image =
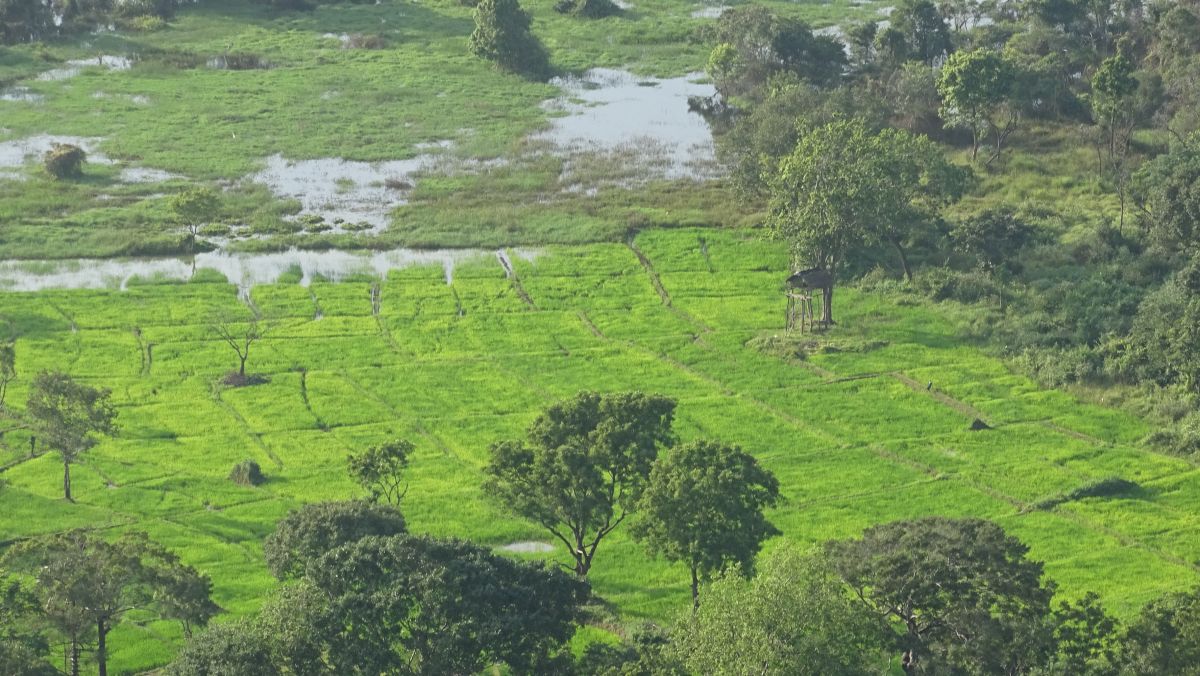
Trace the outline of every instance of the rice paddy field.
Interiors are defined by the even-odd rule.
[[[267,337],[253,347],[248,371],[269,375],[267,384],[232,389],[218,384],[237,359],[206,323],[217,312],[247,312],[237,288],[211,272],[184,284],[136,280],[124,288],[6,293],[0,297],[0,316],[17,334],[18,379],[8,401],[22,403],[30,376],[41,369],[63,369],[93,385],[111,388],[119,409],[120,435],[97,446],[74,471],[77,505],[61,500],[61,466],[53,454],[28,459],[28,433],[10,428],[3,434],[0,542],[72,528],[146,531],[214,579],[216,600],[234,616],[252,611],[274,585],[260,556],[262,539],[283,514],[304,502],[355,497],[344,466],[347,453],[398,436],[418,445],[404,510],[413,531],[463,537],[491,546],[550,539],[534,525],[511,516],[480,488],[490,443],[519,435],[545,405],[583,390],[645,390],[678,398],[677,432],[683,441],[703,436],[742,445],[779,477],[786,502],[769,515],[789,541],[811,543],[854,535],[878,522],[932,514],[991,518],[1030,545],[1066,598],[1095,590],[1115,613],[1128,618],[1150,598],[1197,582],[1200,473],[1191,463],[1139,449],[1146,425],[1124,413],[1083,403],[1062,392],[1043,390],[963,340],[939,308],[908,297],[839,289],[835,308],[840,326],[820,337],[783,336],[785,252],[749,231],[680,229],[648,231],[625,243],[545,247],[527,258],[513,257],[514,275],[489,254],[457,262],[449,284],[442,265],[417,265],[390,272],[382,282],[365,277],[300,285],[299,273],[251,289],[246,300],[271,320]],[[668,621],[690,602],[685,569],[649,559],[620,529],[599,550],[591,579],[597,592],[614,603],[623,622]],[[168,662],[181,639],[173,623],[122,624],[110,640],[115,673],[135,672]],[[1043,502],[1110,476],[1137,482],[1139,490],[1117,497]],[[225,479],[234,464],[249,457],[261,464],[269,481],[257,488],[240,487]],[[568,561],[557,544],[551,553],[521,555]],[[971,432],[976,417],[994,429]],[[806,359],[772,356],[801,349]]]

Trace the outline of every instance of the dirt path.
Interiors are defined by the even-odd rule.
[[[713,329],[685,311],[674,306],[672,298],[662,282],[651,261],[646,254],[637,247],[634,239],[631,237],[626,239],[626,245],[638,260],[647,274],[653,287],[660,298],[662,304],[682,319],[696,327],[703,333],[711,333]],[[701,340],[698,334],[695,339]]]
[[[932,388],[930,384],[923,384],[900,372],[894,372],[890,375],[911,389],[919,393],[925,394],[937,401],[957,411],[972,420],[977,419],[986,421],[985,413],[962,401],[954,398],[938,390]]]

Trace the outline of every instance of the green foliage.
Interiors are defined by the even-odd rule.
[[[236,484],[244,486],[257,486],[265,483],[266,479],[261,470],[260,466],[256,461],[247,459],[234,466],[228,475],[228,479]]]
[[[350,454],[347,459],[349,473],[352,479],[369,492],[371,500],[377,502],[381,500],[391,505],[398,507],[407,490],[404,473],[409,463],[409,457],[414,451],[414,445],[406,440],[394,440],[370,448],[360,454]]]
[[[885,660],[881,658],[886,642],[886,628],[865,608],[851,599],[823,556],[784,546],[765,557],[758,575],[750,579],[732,575],[719,579],[706,589],[705,600],[694,614],[680,618],[667,651],[683,663],[690,674],[744,674],[751,665],[755,674],[779,675],[807,675],[873,673]]]
[[[1200,152],[1189,147],[1181,147],[1147,162],[1133,176],[1133,196],[1141,211],[1142,222],[1155,242],[1170,252],[1186,251],[1200,246],[1200,227],[1195,215],[1200,212]]]
[[[993,523],[984,520],[930,517],[869,527],[860,539],[829,543],[827,549],[838,572],[870,611],[893,622],[899,631],[899,643],[908,661],[923,670],[977,673],[1013,673],[1048,661],[1055,648],[1044,632],[1045,620],[1050,614],[1051,585],[1042,581],[1042,563],[1027,560],[1028,547]]]
[[[1018,73],[1013,63],[1002,54],[987,49],[979,49],[968,52],[956,52],[948,58],[940,73],[937,86],[943,102],[941,114],[948,125],[967,129],[972,134],[972,161],[976,158],[980,143],[989,135],[994,139],[994,149],[989,163],[999,156],[1003,143],[1019,123],[1021,111],[1014,98],[1017,87]]]
[[[999,208],[985,211],[971,216],[956,224],[951,232],[951,239],[958,250],[976,259],[981,269],[990,275],[1006,276],[1019,273],[1023,268],[1019,255],[1034,239],[1036,230],[1010,208]]]
[[[520,7],[518,0],[481,0],[475,8],[475,29],[469,40],[469,48],[472,54],[496,63],[504,69],[542,80],[550,74],[549,56],[541,43],[532,32],[530,15]]]
[[[660,449],[675,441],[671,429],[676,403],[669,397],[639,393],[606,394],[585,392],[549,407],[528,429],[527,441],[515,440],[496,443],[491,450],[492,458],[486,470],[490,477],[487,486],[510,510],[540,525],[565,544],[575,561],[575,573],[586,578],[600,542],[619,525],[634,508]]]
[[[367,537],[329,552],[310,567],[307,575],[316,588],[328,595],[332,633],[328,658],[336,673],[382,673],[396,670],[420,673],[478,673],[488,664],[505,663],[517,673],[534,673],[571,637],[579,615],[578,604],[588,596],[588,586],[559,570],[516,561],[491,553],[488,549],[459,540],[439,540],[424,536],[397,535],[389,537]]]
[[[4,407],[5,399],[9,384],[17,377],[16,366],[16,358],[15,347],[11,342],[7,344],[0,344],[0,408]]]
[[[603,18],[617,15],[621,13],[621,8],[610,0],[558,0],[554,8],[558,13],[570,14],[587,18]]]
[[[308,567],[326,552],[369,536],[389,536],[405,533],[407,529],[403,515],[394,507],[358,501],[310,503],[290,512],[275,528],[262,545],[268,569],[279,580],[300,577]]]
[[[55,143],[50,150],[46,152],[43,158],[43,164],[46,171],[51,177],[58,180],[77,178],[83,176],[83,166],[86,159],[86,152],[76,145]]]
[[[42,40],[51,36],[55,31],[54,14],[51,4],[40,0],[0,0],[0,44],[8,45]]]
[[[839,80],[846,65],[846,57],[841,43],[832,37],[816,35],[806,23],[779,15],[759,4],[731,8],[721,14],[713,35],[715,46],[709,57],[707,71],[721,95],[728,99],[761,100],[768,91],[767,83],[777,75],[787,74],[819,86],[834,84]]]
[[[49,643],[38,618],[39,610],[37,597],[17,580],[10,578],[0,569],[0,672],[12,676],[54,676],[60,673],[46,658],[50,650]]]
[[[1200,257],[1196,257],[1173,279],[1145,299],[1140,306],[1129,333],[1126,337],[1107,346],[1111,364],[1115,371],[1135,381],[1149,381],[1164,385],[1177,384],[1192,392],[1200,392]]]
[[[932,0],[902,0],[889,15],[892,24],[890,28],[900,40],[892,43],[893,58],[897,57],[895,45],[901,44],[903,59],[896,59],[897,63],[906,60],[915,60],[931,65],[952,51],[952,46],[949,28],[938,7]]]
[[[36,376],[32,383],[26,409],[43,443],[58,453],[64,465],[64,498],[71,501],[70,465],[78,460],[81,455],[96,445],[98,435],[114,436],[117,430],[115,423],[117,412],[111,400],[111,390],[94,388],[77,381],[66,373],[42,371]]]
[[[168,201],[168,206],[178,222],[188,228],[193,237],[197,236],[202,225],[214,220],[220,205],[217,193],[211,189],[202,187],[190,189],[172,196]]]
[[[276,676],[281,673],[272,660],[272,656],[261,637],[257,636],[247,621],[216,624],[188,641],[176,658],[165,671],[170,676]]]
[[[859,118],[829,123],[804,133],[791,155],[784,159],[771,181],[770,215],[768,224],[773,236],[788,243],[795,257],[834,274],[850,259],[863,255],[866,247],[879,242],[895,246],[908,273],[905,245],[919,229],[927,226],[939,207],[960,197],[965,186],[966,173],[948,163],[928,139],[890,128],[875,134]],[[833,321],[831,296],[823,303],[826,323]]]
[[[1123,674],[1146,676],[1161,674],[1177,674],[1181,676],[1194,676],[1200,673],[1200,590],[1184,593],[1169,594],[1148,604],[1135,621],[1130,624],[1121,638],[1117,661]]]
[[[699,583],[736,565],[745,574],[752,574],[756,557],[763,541],[781,532],[764,517],[763,510],[778,503],[779,484],[774,475],[759,465],[754,457],[733,446],[705,440],[698,440],[676,448],[655,463],[637,508],[632,535],[645,544],[650,554],[686,564],[691,572],[693,603],[699,604]]]
[[[141,533],[127,533],[111,543],[81,530],[20,542],[5,554],[5,562],[17,570],[31,575],[35,582],[31,590],[38,600],[42,617],[68,644],[68,660],[71,673],[78,674],[81,648],[94,640],[96,660],[102,676],[106,673],[108,634],[134,609],[154,609],[163,606],[170,617],[185,622],[186,626],[206,624],[220,609],[208,599],[209,580],[193,569],[182,565],[176,556]]]

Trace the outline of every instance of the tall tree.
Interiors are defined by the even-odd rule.
[[[575,562],[574,571],[586,578],[601,540],[619,526],[633,509],[660,449],[674,442],[671,428],[676,402],[664,396],[639,393],[601,394],[586,392],[547,408],[530,426],[526,440],[505,441],[492,445],[492,458],[486,470],[491,477],[487,486],[514,512],[538,523],[566,545]]]
[[[58,452],[63,463],[63,487],[65,499],[72,502],[70,466],[97,443],[96,435],[116,435],[115,420],[117,413],[111,401],[111,392],[106,389],[97,389],[78,382],[65,373],[43,371],[34,378],[26,408],[39,435],[47,446]]]
[[[307,567],[324,553],[342,545],[354,542],[368,536],[387,536],[406,533],[406,523],[400,512],[392,506],[358,501],[311,503],[292,511],[276,525],[275,529],[265,540],[263,548],[268,569],[278,580],[301,577]]]
[[[903,0],[895,8],[890,16],[892,27],[903,38],[907,59],[920,61],[932,65],[951,51],[952,45],[949,27],[935,4],[930,0]]]
[[[750,579],[730,575],[716,580],[706,591],[705,601],[697,611],[678,621],[666,651],[684,663],[689,673],[728,676],[755,674],[770,676],[822,676],[830,674],[885,673],[887,638],[887,627],[867,609],[852,599],[824,557],[786,545],[764,557],[758,574]]]
[[[1168,594],[1149,603],[1128,627],[1120,639],[1118,661],[1122,673],[1134,676],[1150,676],[1164,674],[1183,676],[1200,676],[1200,589],[1186,592]]]
[[[51,648],[40,623],[40,611],[36,597],[16,579],[11,579],[0,569],[0,672],[9,676],[56,676],[61,673],[47,661],[46,656]]]
[[[63,635],[69,647],[68,660],[71,676],[79,676],[81,648],[94,639],[96,661],[100,676],[107,676],[108,635],[131,610],[159,608],[157,599],[169,597],[178,586],[163,586],[165,570],[176,579],[191,577],[200,580],[199,586],[206,588],[207,580],[193,569],[182,566],[173,554],[148,539],[144,533],[130,533],[110,543],[80,530],[21,542],[7,553],[5,560],[16,569],[31,574],[36,582],[33,588],[46,619]],[[191,604],[185,618],[193,624],[205,624],[219,609],[211,603]],[[184,607],[177,604],[173,613]]]
[[[868,527],[861,538],[831,543],[826,547],[837,570],[864,605],[899,627],[906,671],[941,673],[1025,673],[1035,666],[1045,664],[1055,651],[1051,633],[1046,630],[1053,585],[1042,581],[1042,564],[1026,558],[1028,548],[997,525],[983,520],[932,517]]]
[[[8,386],[16,377],[16,359],[15,346],[11,343],[0,344],[0,408],[3,408]]]
[[[37,41],[49,37],[55,30],[54,13],[51,3],[41,0],[0,0],[0,43],[9,45]]]
[[[494,62],[506,70],[538,78],[546,77],[550,71],[549,57],[544,47],[531,30],[532,19],[516,0],[479,0],[474,13],[476,27],[469,40],[469,49],[474,55]]]
[[[889,129],[874,133],[859,118],[833,122],[803,133],[793,153],[782,160],[771,180],[769,225],[772,235],[789,243],[794,257],[829,272],[834,278],[848,258],[865,254],[873,243],[886,243],[896,249],[906,273],[911,274],[905,245],[911,234],[934,219],[940,206],[960,198],[966,184],[966,172],[949,164],[927,138]],[[823,300],[823,322],[833,324],[833,285],[829,285]]]
[[[993,150],[988,163],[999,157],[1003,144],[1019,125],[1022,111],[1013,96],[1018,90],[1018,74],[1015,65],[1001,54],[990,50],[979,49],[968,52],[957,52],[951,56],[941,70],[937,86],[942,99],[942,116],[950,126],[967,129],[972,135],[971,159],[976,160],[981,142],[989,135],[993,138]]]
[[[210,189],[201,187],[187,190],[170,197],[168,205],[177,222],[185,227],[193,239],[193,243],[203,225],[213,220],[220,205],[217,193]]]
[[[747,5],[726,10],[718,20],[714,33],[716,44],[710,55],[706,70],[712,79],[718,92],[727,99],[746,101],[761,101],[769,91],[768,84],[774,77],[785,74],[819,87],[836,84],[842,77],[847,64],[844,48],[835,37],[815,34],[807,24],[790,18],[780,17],[768,8],[756,5]]]
[[[670,561],[684,563],[690,569],[693,608],[699,607],[699,584],[733,566],[738,566],[743,573],[750,574],[762,541],[781,533],[763,514],[764,509],[778,503],[779,485],[774,475],[758,464],[754,457],[736,447],[710,441],[700,440],[678,447],[655,463],[640,501],[632,530],[634,537],[644,542],[651,554],[660,555]]]
[[[360,454],[350,454],[347,461],[350,475],[357,483],[369,492],[372,501],[382,501],[398,507],[407,490],[404,474],[409,462],[409,457],[414,450],[413,444],[406,440],[397,439],[370,448]]]

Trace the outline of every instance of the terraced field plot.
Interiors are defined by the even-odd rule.
[[[464,537],[495,546],[547,539],[535,526],[507,515],[481,488],[489,443],[519,434],[545,404],[583,389],[655,391],[679,398],[677,430],[683,439],[705,436],[742,444],[780,477],[787,503],[771,515],[790,541],[813,542],[854,535],[872,523],[930,514],[990,517],[1027,542],[1068,597],[1095,589],[1117,613],[1127,616],[1155,595],[1195,584],[1199,547],[1200,475],[1190,463],[1138,449],[1146,425],[1125,414],[1079,403],[1066,394],[1041,389],[961,340],[935,307],[839,289],[839,325],[828,341],[845,349],[820,351],[805,361],[784,361],[746,344],[777,333],[783,322],[782,280],[787,260],[780,247],[737,232],[677,230],[644,233],[632,243],[544,249],[533,261],[516,260],[513,279],[493,257],[458,264],[450,286],[441,266],[406,268],[383,280],[378,314],[371,300],[371,281],[255,286],[249,298],[266,315],[283,317],[251,355],[250,370],[270,374],[269,384],[234,390],[215,385],[235,357],[205,324],[214,311],[240,304],[235,287],[218,281],[132,285],[126,290],[53,291],[0,296],[0,316],[17,327],[19,380],[9,402],[22,403],[29,377],[39,369],[59,368],[113,390],[120,407],[121,437],[100,444],[75,471],[77,505],[60,500],[60,466],[52,455],[25,460],[29,437],[20,429],[3,435],[6,488],[0,491],[0,541],[75,527],[145,530],[214,578],[217,602],[235,614],[252,610],[273,584],[261,559],[261,539],[287,510],[303,502],[354,496],[343,466],[347,452],[399,435],[418,444],[405,511],[413,530]],[[649,559],[620,531],[599,550],[592,582],[630,620],[668,618],[689,603],[684,569]],[[112,638],[116,671],[165,663],[180,637],[173,624],[123,625]],[[1039,511],[1032,504],[1113,475],[1139,483],[1139,492],[1119,498],[1077,500]],[[241,488],[225,480],[231,466],[247,457],[259,461],[270,480],[260,488]],[[969,431],[977,416],[995,429]]]

